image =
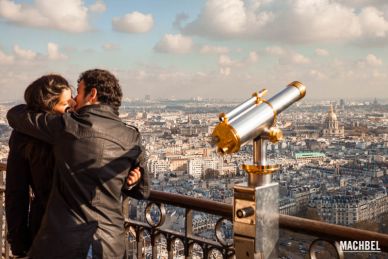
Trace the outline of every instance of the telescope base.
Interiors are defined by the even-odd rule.
[[[264,186],[253,187],[245,185],[236,185],[234,188],[234,209],[233,222],[236,258],[261,258],[265,259],[272,258],[277,258],[277,246],[279,227],[279,214],[278,202],[279,190],[278,183],[271,183]]]

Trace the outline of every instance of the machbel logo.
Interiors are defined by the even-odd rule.
[[[343,252],[381,252],[378,241],[367,241],[363,240],[361,241],[340,241],[340,247]]]

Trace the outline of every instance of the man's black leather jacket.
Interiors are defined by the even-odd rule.
[[[65,114],[61,116],[27,111],[25,105],[20,105],[13,108],[8,112],[7,117],[10,126],[16,130],[52,144],[55,160],[53,186],[41,227],[34,241],[29,254],[34,259],[49,259],[60,258],[85,259],[88,248],[92,244],[94,258],[122,259],[125,254],[125,245],[124,218],[122,208],[122,192],[127,191],[126,178],[131,168],[140,166],[142,174],[141,182],[127,194],[135,198],[147,198],[149,194],[149,182],[144,159],[145,153],[141,145],[140,135],[136,128],[124,124],[109,105],[92,105],[83,107],[77,112]]]

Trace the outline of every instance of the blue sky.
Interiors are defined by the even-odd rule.
[[[141,1],[127,0],[87,0],[32,0],[28,1],[0,0],[0,100],[21,99],[25,88],[31,81],[44,74],[57,73],[64,75],[74,86],[80,72],[95,67],[108,69],[117,75],[127,98],[143,98],[147,93],[153,98],[190,98],[199,96],[205,98],[244,99],[253,92],[265,87],[271,95],[296,79],[307,86],[307,99],[331,99],[388,98],[388,2],[383,0],[204,0],[145,0]]]

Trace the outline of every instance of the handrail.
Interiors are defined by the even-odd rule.
[[[218,202],[205,199],[195,198],[185,195],[178,194],[159,191],[151,190],[149,200],[160,203],[163,203],[180,207],[189,208],[196,211],[204,212],[217,215],[222,216],[226,218],[232,218],[233,212],[232,206],[225,203]]]
[[[313,220],[292,216],[279,214],[279,227],[285,229],[322,238],[326,238],[332,240],[364,240],[377,241],[379,242],[379,246],[383,252],[388,252],[388,234],[386,234],[364,230]],[[188,208],[192,210],[218,215],[227,218],[232,219],[233,215],[233,206],[228,204],[204,199],[190,197],[190,196],[153,190],[151,190],[149,200],[154,202],[167,204],[179,207]],[[6,170],[6,163],[0,163],[0,171]]]
[[[290,230],[296,232],[333,240],[341,240],[345,241],[356,240],[363,240],[378,241],[381,251],[388,252],[388,234],[386,234],[337,225],[324,222],[286,215],[279,214],[279,228]],[[201,199],[179,194],[151,190],[149,200],[156,202],[169,204],[180,207],[190,208],[199,211],[222,216],[231,219],[233,216],[233,206],[224,203]]]

